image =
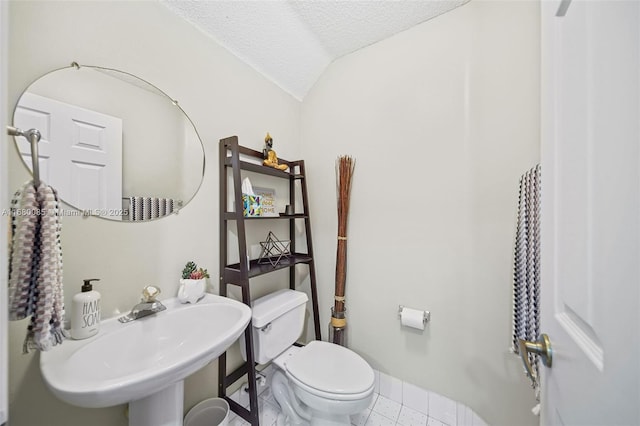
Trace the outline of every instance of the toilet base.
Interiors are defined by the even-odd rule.
[[[350,425],[350,417],[346,415],[332,415],[328,413],[314,412],[314,415],[311,420],[310,425],[313,426],[345,426]]]
[[[281,413],[278,417],[277,422],[277,426],[307,426],[311,417],[310,410],[298,401],[289,385],[288,380],[281,370],[276,370],[272,376],[270,386],[272,395],[280,407]]]
[[[294,391],[289,380],[279,368],[274,372],[271,382],[271,391],[281,410],[281,415],[278,415],[277,426],[350,426],[350,415],[360,411],[368,406],[373,395],[359,401],[335,401],[319,399],[298,388]]]

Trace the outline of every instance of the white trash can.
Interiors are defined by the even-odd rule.
[[[186,415],[184,419],[184,426],[227,426],[230,409],[227,401],[221,398],[211,398],[200,402],[193,407]]]

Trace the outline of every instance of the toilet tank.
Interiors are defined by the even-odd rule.
[[[288,289],[283,289],[257,299],[252,304],[252,326],[255,361],[261,365],[270,361],[295,343],[302,333],[304,325],[306,303],[308,299],[306,293]],[[243,334],[240,340],[242,357],[246,360],[245,338]]]

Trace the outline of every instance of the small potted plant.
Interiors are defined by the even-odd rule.
[[[209,278],[209,274],[207,270],[202,268],[198,268],[197,264],[192,261],[186,262],[186,264],[182,272],[182,277],[180,280],[180,285],[178,294],[178,298],[181,303],[195,303],[200,300],[204,296],[206,288],[206,278]]]

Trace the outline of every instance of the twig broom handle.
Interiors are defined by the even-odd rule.
[[[335,292],[334,311],[339,312],[344,311],[344,302],[346,279],[347,239],[347,227],[350,199],[351,183],[356,161],[349,156],[340,156],[336,162],[337,192],[338,222],[337,248],[336,263]]]

